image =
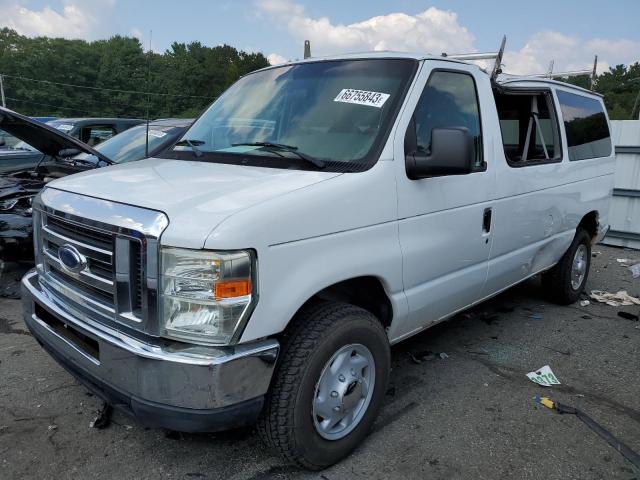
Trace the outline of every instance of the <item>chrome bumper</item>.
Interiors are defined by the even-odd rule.
[[[37,272],[31,271],[22,279],[22,299],[25,322],[35,337],[54,358],[84,384],[107,401],[139,418],[143,424],[185,431],[215,431],[250,422],[258,415],[270,383],[279,349],[278,341],[270,340],[224,348],[193,346],[180,343],[148,343],[88,319],[81,319],[62,309],[39,284]]]

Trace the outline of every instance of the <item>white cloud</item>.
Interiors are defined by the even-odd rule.
[[[42,36],[91,39],[102,37],[105,33],[101,27],[104,23],[105,19],[113,9],[116,0],[92,0],[88,1],[64,0],[62,9],[59,11],[47,5],[39,9],[29,9],[23,1],[0,0],[0,7],[2,14],[0,21],[0,27],[9,27],[26,36]]]
[[[139,40],[143,39],[144,35],[140,29],[135,27],[130,29],[130,35],[138,39]]]
[[[556,32],[546,31],[532,35],[524,46],[519,50],[506,52],[504,60],[505,70],[510,73],[524,74],[529,73],[540,73],[548,71],[550,60],[554,60],[554,71],[580,70],[592,68],[595,54],[599,56],[598,67],[598,73],[606,71],[609,67],[620,63],[629,64],[640,60],[640,42],[623,39],[585,39]]]
[[[312,55],[320,55],[367,50],[394,50],[417,51],[440,53],[444,51],[455,52],[463,51],[467,52],[474,51],[474,37],[467,29],[458,23],[457,14],[432,7],[415,15],[396,13],[373,17],[360,22],[349,24],[333,24],[329,18],[323,17],[315,19],[306,16],[304,7],[289,0],[259,0],[257,4],[260,12],[273,16],[284,23],[289,32],[300,42],[300,51],[304,39],[311,40]]]
[[[310,39],[312,55],[317,56],[367,50],[390,50],[415,51],[436,54],[444,53],[477,52],[474,35],[463,25],[459,23],[456,13],[432,7],[414,15],[395,13],[373,17],[351,24],[332,23],[328,17],[312,18],[307,15],[303,6],[291,0],[256,0],[259,14],[270,16],[281,22],[299,44],[301,54],[303,40]],[[640,60],[640,42],[626,39],[585,39],[551,31],[543,31],[532,35],[521,49],[514,49],[508,44],[503,61],[506,72],[519,74],[547,72],[550,61],[554,59],[554,71],[578,70],[592,68],[594,55],[599,54],[598,72],[605,71],[609,66],[621,63],[628,64]],[[499,40],[497,34],[496,49]],[[483,67],[489,62],[482,62]]]
[[[281,55],[277,53],[272,53],[268,55],[267,54],[267,59],[271,65],[277,65],[285,63],[288,61],[286,58]]]

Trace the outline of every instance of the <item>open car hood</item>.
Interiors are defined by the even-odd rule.
[[[60,151],[66,149],[76,149],[82,152],[93,155],[107,163],[111,163],[110,159],[81,141],[70,136],[50,126],[31,119],[25,116],[8,109],[0,107],[0,128],[32,146],[44,154],[53,157],[58,156]]]

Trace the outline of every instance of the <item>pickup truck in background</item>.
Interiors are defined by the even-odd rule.
[[[601,97],[589,91],[550,79],[489,75],[479,67],[453,58],[401,53],[375,52],[301,61],[256,71],[238,80],[201,115],[176,144],[155,158],[86,172],[50,182],[33,202],[36,269],[23,278],[24,320],[35,337],[56,360],[105,401],[136,417],[144,425],[184,431],[214,431],[256,422],[263,441],[290,462],[309,469],[321,469],[342,459],[365,438],[382,404],[390,372],[390,346],[539,273],[552,299],[564,304],[577,301],[588,277],[592,245],[605,235],[614,164],[608,117]]]

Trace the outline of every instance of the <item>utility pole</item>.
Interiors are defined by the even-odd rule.
[[[0,75],[0,94],[2,106],[4,108],[6,108],[5,94],[4,91],[3,77],[4,76]]]

